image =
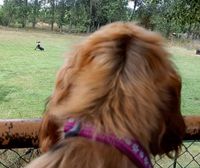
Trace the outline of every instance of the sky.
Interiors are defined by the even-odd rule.
[[[129,1],[128,3],[128,7],[133,9],[134,7],[134,1]],[[0,0],[0,1],[1,1],[2,0]]]
[[[0,0],[0,5],[4,4],[3,3],[3,0]]]

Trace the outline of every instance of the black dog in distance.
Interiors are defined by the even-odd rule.
[[[40,51],[44,51],[44,49],[45,48],[41,47],[40,42],[39,40],[37,43],[36,49],[35,47],[35,50],[39,49]]]

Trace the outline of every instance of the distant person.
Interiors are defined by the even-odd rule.
[[[40,51],[44,51],[44,48],[42,46],[41,48],[40,41],[36,42],[37,44],[36,48],[35,49],[35,50],[39,49]]]

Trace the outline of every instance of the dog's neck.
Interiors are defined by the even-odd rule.
[[[133,139],[126,138],[124,139],[117,138],[114,134],[109,135],[102,133],[95,133],[95,129],[92,125],[87,123],[83,124],[73,119],[69,119],[65,122],[64,127],[65,138],[79,136],[109,145],[110,145],[116,148],[121,152],[127,156],[131,161],[139,167],[142,168],[151,168],[153,167],[149,156],[145,150],[140,144],[139,142]]]

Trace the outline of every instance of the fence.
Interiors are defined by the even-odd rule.
[[[36,157],[40,155],[38,148],[38,134],[40,123],[40,119],[36,119],[32,120],[0,120],[0,131],[1,129],[0,136],[0,168],[18,168],[23,167]],[[200,168],[200,116],[188,116],[184,118],[187,128],[183,146],[181,154],[175,159],[170,159],[165,156],[161,157],[156,157],[152,159],[155,168]]]
[[[38,135],[40,123],[40,119],[24,120],[20,120],[17,119],[13,120],[0,120],[0,168],[18,168],[23,167],[40,154],[39,150],[37,149],[38,147]]]

